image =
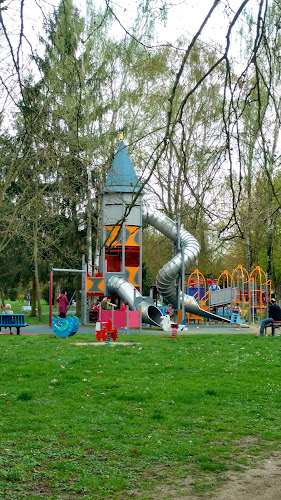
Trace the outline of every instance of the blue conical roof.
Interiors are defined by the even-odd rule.
[[[132,163],[129,156],[125,145],[123,141],[121,140],[116,154],[110,170],[107,177],[104,189],[105,192],[137,192],[141,187],[141,186],[137,177]]]

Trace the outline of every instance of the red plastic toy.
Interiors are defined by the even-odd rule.
[[[97,340],[100,341],[101,339],[104,341],[107,339],[108,335],[109,334],[112,340],[115,342],[118,336],[117,329],[116,327],[112,327],[112,323],[110,319],[109,319],[104,327],[100,329],[99,327],[99,323],[101,323],[97,321],[96,326],[96,331],[95,335]]]

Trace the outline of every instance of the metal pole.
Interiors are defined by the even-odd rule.
[[[141,335],[142,331],[142,318],[141,320],[142,316],[141,312],[141,308],[140,306],[139,313],[139,332]]]
[[[112,329],[114,326],[114,312],[113,312],[114,310],[114,306],[111,306],[111,317]]]
[[[248,321],[250,325],[251,322],[251,299],[252,301],[251,294],[251,281],[246,282],[248,283]]]
[[[181,307],[180,297],[181,289],[181,278],[179,275],[178,280],[178,287],[177,292],[178,290],[177,308],[178,309],[177,314],[177,322],[178,320],[178,313]],[[180,218],[178,215],[177,224],[177,249],[178,253],[181,249],[180,240]]]
[[[125,270],[125,242],[126,244],[125,238],[125,234],[126,230],[125,223],[123,222],[121,227],[122,249],[122,266],[121,271],[124,272]],[[124,201],[123,202],[124,204]]]
[[[184,254],[184,249],[182,244],[181,248],[182,260],[182,284],[182,321],[184,320],[185,316],[185,311],[184,298],[185,292],[184,288],[185,282],[185,271]],[[199,290],[199,295],[200,293],[200,288]],[[200,295],[199,298],[200,300]]]
[[[249,300],[250,304],[250,323],[254,322],[253,321],[253,296],[252,283],[252,279],[250,279],[249,287],[250,291],[250,302]]]
[[[51,329],[52,327],[52,294],[53,276],[53,264],[50,264],[50,281],[49,298],[49,325]]]
[[[251,281],[252,295],[252,323],[256,322],[255,321],[255,313],[254,309],[255,301],[255,295],[254,280],[252,277]]]
[[[87,294],[86,287],[87,266],[85,258],[85,256],[83,253],[82,258],[82,279],[81,298],[81,321],[82,325],[87,325],[86,316]]]
[[[53,268],[53,271],[70,272],[87,273],[87,270],[85,269],[71,269],[57,268]],[[84,258],[85,260],[85,255]]]
[[[129,334],[129,307],[127,303],[126,310],[126,324],[127,334]]]
[[[243,273],[241,273],[242,279],[242,291],[241,289],[242,297],[242,316],[244,319],[244,280]]]
[[[140,244],[139,263],[139,274],[140,278],[139,287],[139,291],[141,294],[142,295],[143,286],[142,267],[142,256],[143,252],[142,247],[142,215],[140,218],[139,237]],[[140,209],[140,213],[142,213],[142,205],[143,207],[142,200],[142,196],[141,198]]]

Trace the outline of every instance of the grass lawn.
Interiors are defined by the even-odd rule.
[[[180,484],[181,478],[192,474],[193,489],[198,495],[214,489],[226,470],[242,470],[279,447],[281,436],[280,416],[281,412],[280,370],[281,366],[280,338],[258,338],[248,335],[211,335],[183,336],[173,339],[150,335],[121,335],[118,340],[141,343],[127,346],[73,346],[73,342],[94,341],[94,335],[76,335],[68,339],[61,339],[53,335],[25,336],[1,336],[0,426],[1,436],[0,461],[0,499],[95,499],[134,498],[149,499],[159,483]]]

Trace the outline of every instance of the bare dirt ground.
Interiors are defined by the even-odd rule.
[[[192,478],[186,477],[176,488],[176,484],[170,485],[162,484],[150,497],[151,500],[198,500],[200,499],[207,500],[281,500],[281,451],[273,453],[270,459],[263,460],[257,467],[247,469],[242,472],[230,472],[223,474],[224,481],[220,484],[216,483],[214,478],[213,484],[216,490],[210,493],[210,491],[196,495],[192,490]],[[209,484],[213,481],[208,480]]]
[[[273,454],[270,459],[263,461],[258,468],[253,469],[249,469],[241,475],[233,474],[229,478],[229,480],[213,498],[216,500],[237,500],[241,499],[250,500],[281,500],[281,453],[280,451]]]

